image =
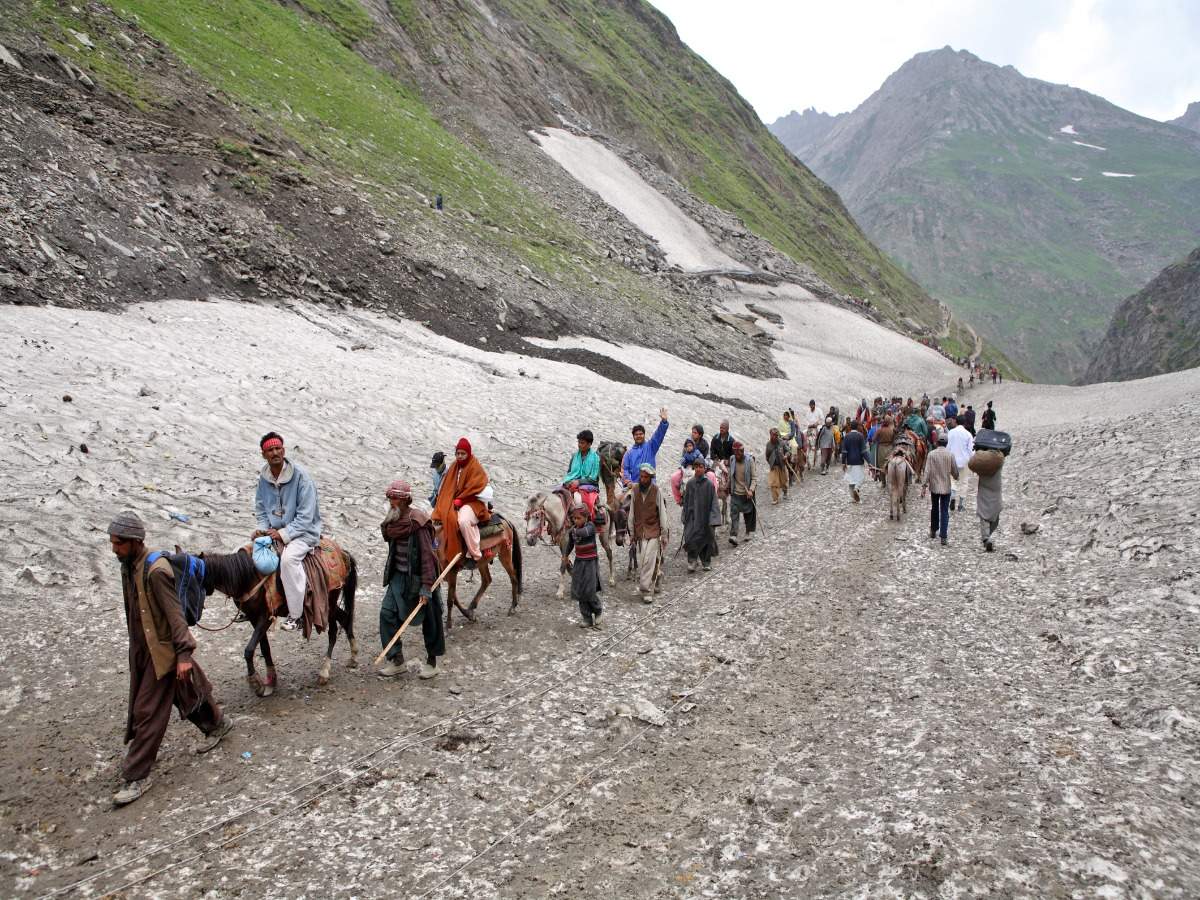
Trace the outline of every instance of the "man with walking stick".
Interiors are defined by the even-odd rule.
[[[395,480],[386,490],[390,510],[381,525],[382,536],[388,544],[383,580],[386,591],[380,608],[380,638],[388,662],[377,673],[382,677],[394,677],[406,671],[402,646],[396,633],[412,622],[421,624],[427,658],[419,673],[421,679],[430,679],[438,675],[438,658],[445,655],[444,614],[438,576],[437,556],[433,545],[434,529],[427,513],[412,505],[412,487],[407,481]]]

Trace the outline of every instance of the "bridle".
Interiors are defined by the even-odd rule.
[[[558,546],[563,532],[561,528],[557,533],[553,530],[553,526],[546,514],[545,505],[550,496],[548,496],[533,509],[527,509],[524,515],[527,526],[526,537],[533,536],[535,545],[539,540],[544,539],[549,546]],[[564,513],[566,512],[566,502],[564,497]],[[564,528],[566,519],[564,514]],[[531,522],[536,524],[529,526]]]

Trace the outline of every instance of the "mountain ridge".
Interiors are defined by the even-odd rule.
[[[931,292],[1043,380],[1070,381],[1081,376],[1118,300],[1139,288],[1161,268],[1191,248],[1200,229],[1200,140],[1182,129],[1130,113],[1089,92],[1025,77],[1012,66],[999,66],[947,47],[913,56],[856,110],[837,119],[818,142],[802,149],[804,162],[838,190],[864,230]]]
[[[1125,381],[1173,372],[1200,366],[1200,246],[1183,259],[1167,267],[1143,288],[1120,303],[1085,375],[1084,382]]]

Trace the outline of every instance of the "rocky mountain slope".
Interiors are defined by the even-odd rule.
[[[1183,260],[1166,268],[1140,291],[1125,299],[1117,308],[1107,332],[1086,372],[1086,382],[1125,381],[1200,366],[1200,248],[1196,248]]]
[[[1169,124],[1175,125],[1186,128],[1190,130],[1200,132],[1200,100],[1189,104],[1184,114],[1176,119],[1170,120]]]
[[[709,279],[671,267],[656,242],[575,180],[539,149],[529,132],[565,126],[603,141],[701,225],[724,252],[751,271],[767,270],[833,302],[869,297],[878,317],[900,330],[935,332],[943,317],[939,306],[865,238],[834,193],[784,150],[725,80],[682,45],[668,20],[640,1],[578,0],[549,6],[520,0],[451,4],[418,0],[214,0],[78,2],[0,0],[1,67],[11,88],[0,94],[0,198],[9,212],[0,225],[0,299],[106,307],[134,300],[222,296],[357,305],[399,313],[463,341],[528,352],[521,338],[590,333],[666,349],[705,363],[764,376],[778,374],[774,363],[750,335],[701,315],[682,336],[676,324],[697,306],[717,304]]]
[[[857,109],[837,120],[817,142],[792,147],[817,174],[836,187],[863,228],[937,297],[1006,349],[1039,380],[1069,380],[1082,374],[1117,302],[1196,244],[1200,226],[1200,137],[1174,126],[1139,117],[1084,91],[1027,78],[1011,67],[994,66],[966,52],[948,48],[915,56]]]

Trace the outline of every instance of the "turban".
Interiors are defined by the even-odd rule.
[[[456,451],[464,451],[470,456],[472,452],[472,448],[470,442],[464,437],[459,439],[456,445]]]
[[[639,467],[639,472],[645,472],[651,474],[652,476],[656,474],[655,468],[652,464],[648,463],[642,463]]]
[[[412,499],[412,487],[408,482],[401,479],[395,479],[388,487],[386,491],[386,495],[389,499],[393,498],[398,499]]]
[[[114,537],[144,541],[146,534],[145,526],[141,519],[134,513],[130,511],[125,511],[117,515],[108,526],[107,533]]]
[[[732,445],[732,449],[736,451],[737,450],[744,449],[744,445],[739,441],[735,441]]]
[[[277,437],[272,437],[263,442],[261,449],[264,451],[283,447],[284,443],[282,439]]]

